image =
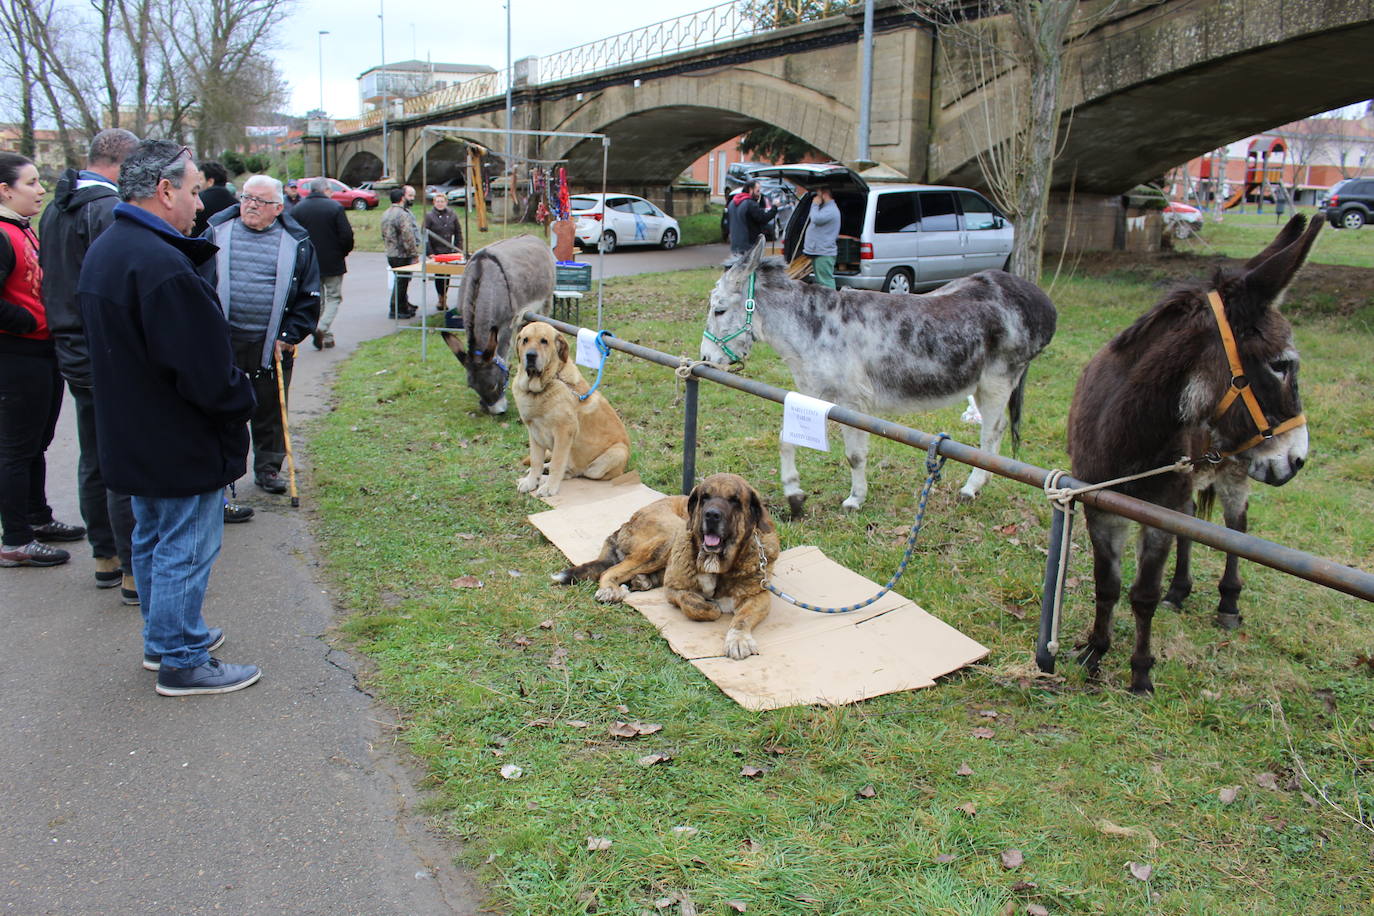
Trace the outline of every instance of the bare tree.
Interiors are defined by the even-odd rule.
[[[34,157],[36,148],[35,129],[36,116],[34,100],[34,83],[31,59],[27,37],[27,17],[25,0],[0,0],[0,48],[5,48],[9,52],[0,56],[0,62],[6,81],[18,85],[20,125],[19,152],[30,158]]]
[[[1119,0],[1083,6],[1075,0],[902,0],[907,7],[937,28],[946,67],[958,75],[961,87],[985,89],[978,137],[973,138],[979,164],[990,194],[1017,225],[1009,271],[1036,282],[1039,278],[1053,167],[1065,114],[1062,104],[1065,58],[1071,44],[1117,10]]]
[[[1325,134],[1323,122],[1327,119],[1315,118],[1309,118],[1281,126],[1275,132],[1286,144],[1289,160],[1294,169],[1290,188],[1292,199],[1296,200],[1301,182],[1310,184],[1311,168],[1321,158],[1327,147],[1328,139]]]
[[[1356,177],[1362,175],[1374,145],[1368,132],[1359,120],[1339,117],[1315,119],[1325,122],[1328,147],[1336,161],[1337,166],[1343,178]]]

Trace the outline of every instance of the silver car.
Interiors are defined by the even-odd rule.
[[[837,286],[900,292],[928,291],[948,282],[990,268],[1005,269],[1011,252],[1014,228],[993,204],[976,191],[958,187],[912,184],[868,183],[849,168],[836,164],[797,164],[758,168],[753,177],[774,176],[787,180],[804,192],[784,232],[784,254],[789,261],[800,252],[815,187],[830,187],[842,215],[835,275]]]

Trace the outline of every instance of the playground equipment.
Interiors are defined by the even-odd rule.
[[[1252,192],[1257,191],[1256,200],[1261,212],[1268,185],[1283,186],[1283,167],[1286,160],[1286,146],[1280,138],[1258,137],[1250,142],[1246,157],[1245,177],[1240,187],[1224,204],[1224,209],[1231,209],[1249,200]],[[1204,178],[1207,171],[1208,161],[1204,161]],[[1278,161],[1271,163],[1271,157]]]

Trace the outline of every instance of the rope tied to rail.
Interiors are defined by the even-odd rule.
[[[1194,466],[1194,460],[1186,456],[1172,464],[1136,474],[1077,488],[1060,487],[1060,481],[1069,474],[1059,469],[1050,470],[1043,484],[1044,493],[1053,507],[1069,516],[1074,515],[1076,499],[1083,494],[1113,487],[1120,484],[1157,475],[1187,470]],[[1045,647],[1051,655],[1057,655],[1059,648],[1058,634],[1062,615],[1063,593],[1070,555],[1072,528],[1071,524],[1064,524],[1061,528],[1057,570],[1051,609],[1051,638]]]
[[[840,614],[852,612],[871,605],[892,590],[903,575],[913,554],[923,524],[928,498],[939,478],[947,457],[938,454],[941,443],[951,437],[946,433],[939,433],[927,451],[926,466],[928,475],[921,491],[914,520],[908,535],[906,548],[898,567],[886,584],[875,594],[862,602],[848,606],[825,608],[804,602],[780,590],[769,582],[767,576],[767,558],[761,541],[755,532],[754,539],[759,555],[760,584],[769,592],[795,606],[813,612],[827,614]]]
[[[584,401],[596,391],[601,382],[606,360],[610,353],[610,347],[605,341],[605,337],[609,336],[614,337],[612,332],[605,330],[601,330],[596,333],[595,345],[600,356],[600,360],[595,381],[586,393],[578,396],[579,401]]]

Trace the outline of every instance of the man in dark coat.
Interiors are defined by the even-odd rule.
[[[139,138],[127,130],[113,128],[99,132],[92,141],[85,170],[67,169],[58,181],[52,202],[45,209],[40,222],[43,302],[56,347],[59,368],[68,385],[75,405],[79,450],[78,473],[79,506],[96,563],[95,576],[97,588],[122,587],[123,602],[136,605],[138,599],[131,561],[131,540],[134,522],[129,497],[107,489],[100,471],[91,367],[84,325],[76,296],[79,274],[90,246],[114,221],[113,211],[119,199],[117,184],[121,163],[139,145]]]
[[[222,543],[222,489],[244,473],[248,441],[245,423],[256,407],[251,382],[233,363],[228,327],[213,287],[197,273],[197,266],[213,258],[216,247],[203,239],[184,237],[194,224],[201,178],[188,150],[168,141],[142,142],[126,159],[120,171],[120,203],[114,209],[115,221],[90,247],[81,272],[77,293],[89,342],[102,475],[110,488],[131,495],[135,519],[133,558],[144,623],[144,668],[158,671],[156,692],[167,696],[225,693],[255,684],[262,674],[256,666],[224,663],[208,654],[225,640],[223,631],[206,627],[201,610],[211,569]]]
[[[209,220],[213,215],[238,203],[234,195],[227,187],[228,175],[225,167],[215,160],[201,162],[199,167],[204,176],[206,186],[199,194],[203,207],[197,214],[193,234],[198,236],[203,234],[208,225]]]
[[[735,255],[741,255],[750,251],[757,240],[763,235],[766,226],[776,213],[776,207],[764,207],[760,202],[761,192],[758,180],[751,180],[731,201],[728,214],[729,220],[731,253]]]
[[[343,276],[346,272],[346,257],[354,248],[354,234],[344,206],[332,199],[327,178],[315,178],[309,186],[310,194],[299,202],[291,212],[291,216],[307,231],[314,247],[319,266],[322,309],[320,320],[312,336],[315,349],[329,348],[336,344],[330,330],[342,300],[341,292]]]
[[[241,204],[214,215],[205,236],[217,246],[217,255],[199,268],[216,290],[229,326],[236,365],[252,379],[258,405],[250,424],[254,448],[254,468],[256,485],[269,493],[284,493],[288,486],[279,473],[287,452],[275,365],[279,357],[282,370],[281,391],[289,390],[296,345],[315,330],[319,317],[320,274],[314,247],[306,230],[284,211],[283,183],[266,175],[253,175],[244,181]]]

